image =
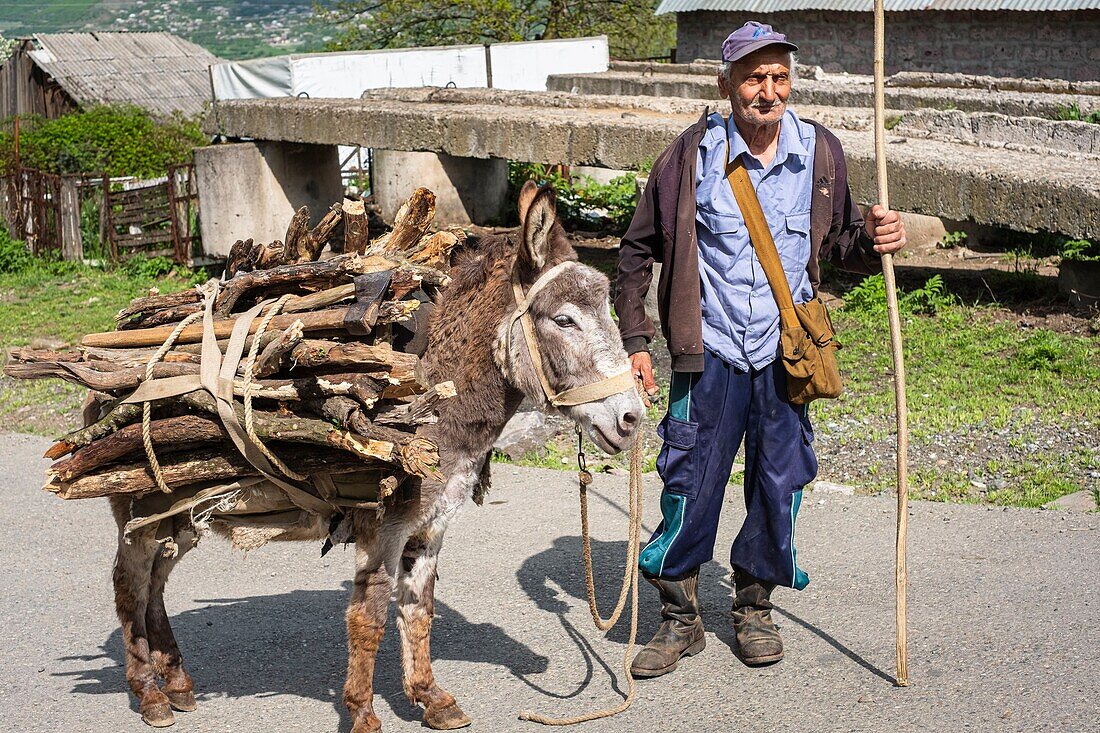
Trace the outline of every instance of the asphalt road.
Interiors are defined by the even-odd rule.
[[[643,682],[634,708],[617,718],[581,726],[584,731],[1041,731],[1100,731],[1100,515],[916,503],[910,515],[910,689],[893,687],[893,501],[882,499],[811,495],[804,503],[798,533],[799,560],[813,580],[807,590],[775,593],[788,657],[770,668],[749,670],[732,655],[726,552],[742,516],[739,492],[730,491],[715,560],[703,569],[701,590],[708,648],[665,679]],[[584,598],[575,490],[569,473],[495,466],[493,490],[484,508],[468,507],[450,529],[441,564],[433,651],[437,678],[456,696],[479,732],[539,731],[539,726],[516,719],[519,709],[571,715],[617,701],[609,671],[619,672],[627,630],[625,620],[604,639],[592,628]],[[47,440],[0,434],[0,651],[0,731],[144,731],[124,679],[122,651],[109,582],[115,531],[105,501],[64,502],[40,491]],[[343,618],[353,553],[336,549],[323,560],[314,545],[271,545],[244,556],[216,538],[207,538],[174,573],[165,597],[200,703],[198,712],[177,715],[176,732],[348,731],[349,720],[340,700],[346,651]],[[625,477],[599,476],[592,508],[599,585],[606,613],[617,591],[625,550]],[[419,715],[402,696],[396,632],[391,627],[379,656],[375,704],[386,731],[420,731]],[[656,593],[644,589],[640,637],[648,638],[657,623]],[[657,482],[647,485],[646,525],[657,524]]]

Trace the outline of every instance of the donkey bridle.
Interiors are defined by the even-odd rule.
[[[509,319],[506,331],[506,344],[510,353],[511,331],[518,319],[521,324],[525,341],[537,376],[549,403],[554,407],[573,406],[597,401],[618,393],[634,388],[634,380],[630,368],[618,374],[560,392],[555,392],[545,374],[541,352],[538,346],[534,324],[529,312],[533,297],[555,277],[569,267],[578,263],[567,260],[548,269],[540,275],[525,294],[518,278],[518,273],[514,274],[512,284],[516,307]]]

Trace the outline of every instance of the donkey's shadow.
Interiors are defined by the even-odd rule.
[[[344,616],[351,590],[350,580],[342,590],[298,590],[280,594],[240,598],[199,599],[202,607],[172,615],[171,625],[184,653],[186,668],[194,676],[197,699],[216,697],[240,698],[291,695],[330,702],[341,717],[341,730],[349,730],[352,724],[342,700],[347,654]],[[460,613],[437,599],[432,647],[433,659],[487,663],[505,667],[519,679],[548,670],[548,660],[492,623],[471,623]],[[61,673],[57,676],[72,677],[74,694],[114,694],[126,689],[124,651],[120,630],[115,630],[101,647],[102,654],[64,657],[63,662],[113,660],[116,665]],[[399,636],[393,623],[393,607],[376,665],[374,694],[388,703],[398,717],[411,722],[420,722],[420,712],[408,703],[403,691]],[[137,711],[137,699],[131,696],[131,707]]]

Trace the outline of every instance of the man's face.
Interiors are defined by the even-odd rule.
[[[788,52],[779,47],[765,47],[733,63],[727,80],[720,72],[718,79],[719,89],[722,97],[731,99],[732,112],[737,120],[752,127],[776,124],[786,111],[786,102],[792,88],[789,64],[790,56]]]

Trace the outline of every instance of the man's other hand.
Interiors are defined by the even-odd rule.
[[[651,356],[648,351],[643,350],[630,355],[631,370],[636,381],[640,381],[641,385],[644,390],[643,399],[647,408],[651,406],[648,397],[657,394],[658,390],[653,371]]]
[[[900,216],[896,211],[884,209],[881,205],[876,204],[871,208],[866,221],[866,232],[874,241],[874,249],[881,254],[894,253],[902,249],[907,243],[905,228]]]

